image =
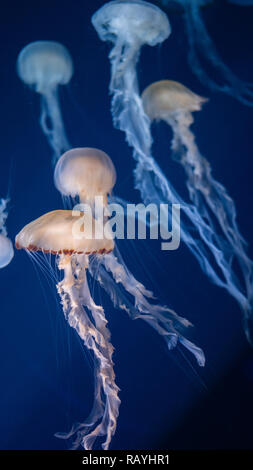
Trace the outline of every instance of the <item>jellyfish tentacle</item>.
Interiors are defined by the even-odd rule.
[[[202,83],[210,88],[211,90],[224,92],[234,97],[244,104],[249,106],[253,106],[253,84],[245,82],[240,79],[223,63],[209,34],[201,17],[199,6],[196,1],[190,1],[185,7],[184,14],[187,33],[190,48],[188,53],[189,61],[193,71]],[[202,59],[206,60],[220,76],[220,81],[211,78],[205,71],[201,64]]]
[[[210,226],[212,226],[212,218],[210,217],[208,209],[217,222],[223,234],[223,236],[216,236],[216,242],[220,249],[224,251],[225,242],[224,237],[227,241],[230,261],[230,265],[235,256],[238,261],[244,282],[244,286],[248,302],[242,301],[242,307],[247,317],[251,308],[253,297],[253,262],[248,256],[245,250],[246,242],[240,232],[237,223],[237,217],[236,208],[233,200],[229,195],[225,187],[213,178],[210,165],[204,157],[203,158],[196,144],[194,135],[189,127],[193,120],[190,113],[179,112],[170,115],[166,120],[173,130],[172,148],[174,156],[184,168],[187,176],[187,185],[190,197],[196,208],[203,218],[207,219]]]
[[[61,155],[69,149],[70,145],[67,138],[61,113],[59,108],[59,104],[58,89],[51,89],[41,95],[41,113],[40,122],[42,130],[48,139],[48,141],[53,150],[53,154],[52,161],[53,165],[57,162]]]
[[[8,215],[7,211],[7,207],[9,202],[9,199],[7,198],[4,198],[0,199],[0,233],[5,236],[7,236],[6,222]]]
[[[224,234],[232,245],[235,250],[241,252],[243,246],[246,242],[241,234],[237,225],[237,215],[234,201],[229,195],[225,187],[213,178],[210,164],[200,153],[196,143],[194,135],[189,127],[190,122],[184,114],[179,112],[173,117],[167,119],[167,123],[172,127],[174,133],[172,144],[172,149],[174,153],[175,159],[179,161],[183,166],[187,175],[187,183],[190,196],[194,203],[202,213],[201,207],[200,192],[205,199],[209,207],[218,220],[221,228]],[[248,258],[245,252],[242,252],[242,258],[246,261]],[[179,160],[177,157],[179,154]]]
[[[173,349],[179,342],[187,348],[195,357],[200,366],[204,366],[205,362],[205,357],[202,350],[184,337],[182,333],[187,327],[192,326],[188,320],[179,316],[175,311],[164,306],[153,304],[148,300],[151,296],[149,291],[139,282],[135,278],[124,265],[123,262],[118,260],[114,253],[110,253],[104,256],[99,256],[99,260],[106,270],[112,277],[116,285],[121,284],[125,290],[131,295],[134,300],[134,305],[127,302],[127,300],[120,296],[118,291],[115,295],[115,290],[112,285],[107,283],[100,265],[99,273],[97,276],[95,266],[90,267],[91,274],[97,279],[109,294],[114,305],[122,309],[126,310],[132,319],[142,319],[160,334],[165,340],[169,349]]]
[[[105,441],[102,445],[103,449],[107,449],[115,432],[120,402],[118,395],[119,389],[116,384],[112,358],[114,349],[110,342],[110,333],[106,326],[107,322],[105,318],[103,308],[95,304],[91,297],[88,286],[86,276],[86,270],[88,266],[88,258],[83,255],[77,255],[73,258],[68,255],[60,255],[58,262],[58,268],[64,270],[64,279],[57,286],[65,316],[70,326],[74,328],[83,341],[87,348],[93,352],[96,364],[95,383],[95,400],[93,408],[89,417],[85,422],[76,426],[67,434],[59,433],[57,437],[67,438],[76,434],[76,439],[74,445],[76,448],[82,443],[84,448],[87,450],[92,450],[95,440],[99,437],[104,437]],[[89,311],[93,320],[91,320],[86,312],[86,307]],[[77,273],[75,278],[73,271]],[[75,262],[75,268],[72,267]]]

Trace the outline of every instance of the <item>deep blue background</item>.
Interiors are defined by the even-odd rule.
[[[166,303],[191,320],[195,326],[193,338],[206,351],[207,363],[205,370],[197,370],[199,378],[178,352],[168,353],[162,340],[144,323],[129,320],[126,314],[114,310],[104,293],[96,289],[97,299],[101,298],[107,314],[115,348],[115,368],[122,402],[117,431],[112,443],[112,449],[199,448],[252,448],[253,354],[244,337],[238,305],[225,293],[208,282],[195,260],[183,245],[175,253],[161,253],[158,243],[153,242],[130,244],[121,242],[121,248],[130,269]],[[52,182],[51,152],[38,124],[39,98],[21,83],[16,74],[15,65],[18,53],[29,42],[41,39],[58,40],[68,47],[75,65],[75,74],[70,85],[61,90],[62,107],[68,136],[73,146],[94,146],[105,150],[113,159],[119,176],[114,193],[138,201],[140,196],[133,189],[131,150],[125,145],[123,133],[113,129],[110,112],[108,46],[99,40],[90,22],[90,17],[104,2],[100,0],[87,1],[45,0],[41,3],[15,0],[1,7],[0,28],[1,50],[0,98],[1,108],[0,120],[1,166],[0,179],[1,197],[6,195],[10,179],[11,205],[7,229],[12,239],[24,225],[45,212],[62,207],[62,201]],[[65,449],[68,444],[54,437],[54,432],[69,430],[72,423],[86,417],[92,404],[92,361],[64,320],[52,279],[47,281],[38,267],[34,267],[25,252],[17,252],[12,263],[0,272],[1,318],[0,343],[0,449]],[[226,186],[236,202],[240,227],[245,238],[251,242],[253,233],[252,212],[252,130],[253,110],[222,94],[212,94],[196,80],[187,63],[187,44],[181,14],[170,13],[173,34],[161,48],[144,48],[139,67],[141,89],[156,80],[166,78],[180,81],[199,94],[211,99],[196,117],[194,128],[201,151],[212,164],[214,176]],[[253,8],[242,8],[219,0],[202,12],[207,26],[224,61],[240,77],[253,82],[252,45]],[[169,131],[161,124],[154,129],[156,158],[173,183],[183,190],[184,176],[176,164],[169,163]]]

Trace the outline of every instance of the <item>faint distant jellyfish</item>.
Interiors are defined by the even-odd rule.
[[[183,8],[184,15],[184,19],[189,46],[188,57],[189,64],[193,72],[204,85],[215,91],[223,92],[232,96],[244,104],[251,106],[253,105],[253,84],[242,81],[224,64],[208,32],[201,15],[201,7],[212,2],[209,0],[162,0],[163,4],[168,7],[173,6],[176,4]],[[250,3],[243,0],[234,0],[234,3],[245,5]],[[208,73],[206,65],[208,65],[212,75]]]
[[[203,352],[183,336],[182,332],[191,324],[168,308],[155,305],[147,299],[153,295],[143,287],[117,258],[113,251],[115,246],[112,236],[103,234],[99,239],[89,234],[92,225],[92,235],[95,224],[99,223],[103,226],[105,220],[95,219],[89,212],[74,211],[53,211],[28,224],[16,237],[16,247],[25,249],[29,252],[40,251],[57,255],[58,268],[64,271],[64,278],[57,286],[65,316],[68,322],[77,332],[88,349],[92,350],[95,360],[95,380],[94,403],[91,413],[84,423],[73,426],[72,430],[66,434],[57,433],[57,437],[68,438],[76,435],[75,447],[81,444],[87,450],[92,449],[97,437],[104,438],[103,448],[108,449],[111,439],[115,432],[120,402],[118,395],[119,390],[116,384],[112,358],[113,348],[110,342],[110,336],[103,308],[94,304],[88,287],[87,272],[106,289],[115,305],[126,310],[132,318],[142,318],[164,337],[169,349],[175,347],[178,341],[192,352],[202,367],[205,361]],[[63,155],[56,165],[55,174],[55,182],[58,189],[64,194],[72,197],[77,196],[94,210],[94,203],[97,195],[101,197],[105,206],[116,177],[115,169],[109,157],[99,149],[73,149]],[[82,230],[77,234],[76,225],[82,226]],[[133,297],[134,302],[128,299],[127,294]],[[120,291],[120,285],[125,289],[125,293]]]
[[[8,199],[1,199],[0,202],[0,268],[3,268],[7,266],[11,261],[14,255],[14,252],[12,243],[10,239],[8,238],[7,233],[6,225],[7,213],[7,209]]]
[[[193,121],[193,112],[201,110],[202,105],[206,100],[197,95],[184,86],[177,82],[166,80],[154,83],[146,88],[142,95],[144,109],[151,121],[165,121],[173,130],[172,150],[175,158],[184,168],[187,178],[187,185],[190,197],[195,206],[211,227],[215,218],[221,232],[216,237],[217,245],[227,253],[233,272],[233,259],[236,258],[239,264],[244,281],[247,298],[250,304],[253,299],[253,263],[248,257],[245,250],[245,243],[238,229],[236,218],[236,210],[234,202],[228,194],[224,186],[219,183],[213,178],[210,165],[206,159],[201,155],[195,141],[195,137],[190,128]],[[240,304],[246,316],[245,321],[247,322],[251,313],[243,298]]]
[[[233,254],[227,248],[227,243],[223,245],[216,231],[216,227],[207,220],[195,205],[187,203],[179,196],[152,156],[152,137],[150,127],[151,123],[144,110],[140,95],[136,68],[140,53],[141,46],[145,44],[154,45],[160,43],[170,35],[170,27],[166,15],[157,7],[146,2],[135,0],[131,1],[113,1],[106,4],[93,15],[92,22],[100,38],[113,43],[113,47],[109,55],[111,63],[111,71],[110,92],[112,96],[112,111],[114,126],[125,133],[127,142],[133,149],[133,156],[137,163],[134,173],[135,183],[135,188],[139,190],[144,203],[167,204],[181,204],[181,221],[180,226],[181,240],[187,245],[198,261],[204,273],[217,285],[226,289],[238,302],[242,307],[246,321],[244,327],[249,340],[250,336],[248,321],[251,317],[252,301],[245,293],[240,283],[231,268],[231,258]],[[246,259],[245,265],[249,263]]]
[[[58,91],[59,86],[68,84],[73,74],[73,66],[71,57],[68,51],[62,44],[51,41],[36,41],[25,46],[19,54],[17,62],[17,72],[21,80],[41,95],[41,111],[40,122],[42,129],[48,140],[49,144],[53,150],[53,163],[54,165],[63,152],[70,148],[65,132],[60,106]]]

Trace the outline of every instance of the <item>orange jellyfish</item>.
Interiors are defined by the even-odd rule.
[[[172,149],[172,154],[185,170],[189,195],[194,205],[207,224],[212,228],[214,219],[218,225],[214,235],[217,246],[222,250],[225,262],[223,270],[228,279],[232,279],[236,288],[230,290],[231,294],[236,298],[243,312],[245,332],[249,340],[251,340],[250,326],[252,319],[253,281],[253,264],[246,253],[245,244],[238,227],[236,219],[236,208],[233,200],[229,195],[225,187],[214,179],[209,162],[201,155],[190,127],[194,120],[192,113],[201,109],[206,100],[193,92],[178,82],[166,80],[153,83],[145,89],[142,95],[143,105],[146,113],[151,121],[165,121],[173,130]],[[241,271],[242,284],[233,266],[236,258]]]

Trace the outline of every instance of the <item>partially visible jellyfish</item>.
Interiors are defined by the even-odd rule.
[[[57,163],[55,171],[55,184],[64,196],[78,197],[82,203],[72,211],[54,211],[40,217],[23,228],[16,238],[16,247],[25,249],[30,253],[40,251],[57,255],[57,267],[64,272],[64,278],[57,286],[65,316],[70,326],[75,329],[87,348],[93,352],[95,363],[95,379],[94,404],[91,413],[85,422],[74,426],[69,433],[57,433],[58,437],[65,438],[76,437],[74,447],[81,445],[87,450],[92,449],[97,438],[103,439],[102,449],[107,449],[115,432],[120,402],[118,394],[119,390],[116,384],[112,358],[113,352],[106,317],[102,307],[95,304],[91,296],[88,284],[87,273],[99,282],[109,294],[115,306],[127,311],[132,318],[139,318],[144,320],[163,336],[170,350],[180,343],[192,353],[200,366],[204,366],[205,359],[202,350],[186,339],[183,333],[190,324],[187,320],[177,315],[174,310],[151,303],[152,293],[137,281],[115,254],[115,245],[111,230],[108,228],[106,210],[103,219],[96,218],[95,201],[98,196],[102,201],[102,205],[106,209],[108,195],[111,191],[116,179],[115,169],[108,155],[97,149],[72,149],[64,154]],[[99,223],[100,236],[94,236],[95,225]],[[92,208],[90,214],[86,207]]]
[[[234,74],[223,62],[210,36],[202,18],[201,11],[201,7],[212,2],[209,0],[162,0],[163,5],[168,7],[176,5],[180,6],[183,10],[186,31],[189,45],[188,58],[189,65],[194,73],[202,84],[214,91],[220,91],[232,96],[244,104],[249,106],[253,106],[253,84],[243,81]],[[233,0],[234,3],[245,5],[250,3],[248,1]],[[206,65],[208,65],[212,75],[208,73]]]
[[[245,284],[241,291],[245,291],[250,305],[253,299],[253,264],[247,255],[245,249],[246,244],[239,231],[236,219],[236,210],[234,202],[228,194],[224,186],[213,178],[210,164],[201,154],[195,141],[195,137],[190,127],[193,122],[193,112],[201,110],[203,103],[207,100],[197,95],[181,84],[175,81],[163,80],[154,83],[146,88],[142,94],[143,106],[151,122],[163,120],[172,128],[173,133],[172,148],[173,156],[184,168],[187,178],[187,185],[190,197],[195,207],[211,228],[215,219],[220,231],[215,238],[218,247],[223,250],[224,255],[231,267],[231,274],[233,270],[233,259],[236,258],[240,267]],[[245,315],[245,322],[249,319],[250,312],[244,302],[239,302]],[[233,276],[236,280],[235,271]]]
[[[112,112],[114,125],[125,133],[127,142],[133,149],[133,156],[137,163],[134,172],[135,188],[139,190],[143,201],[147,205],[152,202],[158,205],[171,203],[180,205],[182,214],[180,228],[182,241],[187,245],[198,261],[204,273],[217,285],[226,289],[238,302],[242,308],[245,320],[244,327],[247,337],[250,341],[250,328],[248,323],[251,318],[252,307],[251,301],[242,288],[240,283],[231,268],[231,254],[216,232],[216,228],[195,205],[187,203],[181,198],[156,162],[152,155],[152,137],[150,128],[151,122],[144,110],[139,91],[138,80],[136,68],[141,48],[144,44],[154,45],[160,43],[167,38],[170,33],[170,28],[167,17],[159,8],[144,1],[113,1],[106,4],[93,15],[92,22],[101,40],[113,42],[113,47],[109,55],[111,63],[111,78],[109,90],[112,95]],[[252,272],[247,257],[243,259],[245,272],[245,277],[250,278],[252,274],[246,273],[248,269]],[[224,202],[227,208],[230,203],[224,196]],[[229,234],[230,238],[237,238],[237,234]],[[242,243],[241,237],[237,252]],[[233,221],[233,214],[228,217]]]
[[[41,111],[40,122],[42,130],[47,138],[49,143],[53,150],[53,163],[54,165],[63,152],[70,148],[64,127],[60,106],[58,91],[59,86],[68,84],[73,74],[73,66],[71,57],[68,51],[62,44],[52,41],[37,41],[29,44],[23,48],[18,57],[17,64],[17,73],[22,81],[41,95]]]
[[[0,202],[0,268],[3,268],[7,266],[11,261],[14,255],[14,252],[12,242],[8,237],[7,234],[6,224],[7,214],[7,209],[8,199],[1,199]]]

